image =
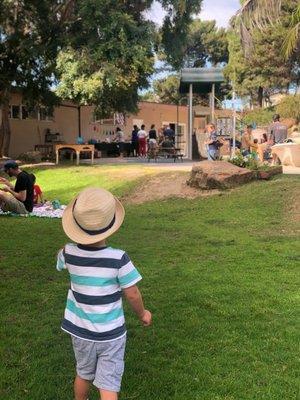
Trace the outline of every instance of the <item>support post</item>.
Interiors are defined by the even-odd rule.
[[[79,106],[77,107],[78,111],[78,136],[81,137],[81,107]]]
[[[215,123],[215,85],[213,82],[212,86],[211,99],[211,117],[212,123],[216,124]]]
[[[59,152],[60,151],[56,150],[56,165],[58,165],[59,161]]]
[[[188,143],[188,158],[191,159],[192,159],[192,144],[193,126],[193,85],[194,84],[190,83],[189,88],[189,124]]]
[[[232,106],[233,116],[232,131],[233,129],[232,136],[233,141],[232,146],[232,152],[231,157],[233,157],[235,156],[236,148],[236,109],[235,104],[236,98],[236,94],[235,90],[233,90],[232,99]]]
[[[79,165],[80,155],[80,151],[77,151],[76,154],[76,165]]]

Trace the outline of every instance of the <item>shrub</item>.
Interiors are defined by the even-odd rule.
[[[25,152],[19,155],[18,159],[22,161],[22,162],[31,163],[40,163],[42,159],[42,156],[40,152],[36,151],[28,151],[30,152]]]
[[[296,119],[298,124],[300,121],[300,95],[290,95],[286,97],[276,106],[276,112],[281,115],[282,118],[292,118]]]
[[[275,110],[273,107],[269,107],[271,108],[261,109],[256,109],[252,111],[248,112],[243,116],[242,121],[247,125],[251,124],[251,125],[255,124],[259,126],[264,126],[269,124],[272,120]]]

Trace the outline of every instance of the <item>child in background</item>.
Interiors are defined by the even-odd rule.
[[[142,297],[136,285],[142,278],[128,256],[123,250],[107,247],[106,239],[118,230],[122,224],[125,214],[122,204],[108,191],[98,188],[88,188],[83,191],[68,205],[63,214],[62,223],[65,233],[74,243],[67,244],[58,254],[57,267],[59,271],[67,269],[70,275],[71,284],[68,295],[62,329],[71,335],[77,366],[77,374],[74,384],[75,400],[87,400],[91,382],[98,389],[101,400],[117,400],[124,368],[124,356],[126,340],[126,331],[122,300],[122,293],[144,326],[150,326],[153,317],[150,312],[144,308]]]
[[[33,202],[34,200],[34,205],[42,204],[44,202],[43,198],[43,194],[41,189],[40,186],[35,184],[36,180],[36,178],[34,174],[30,174],[31,178],[32,178],[34,193],[34,197]]]

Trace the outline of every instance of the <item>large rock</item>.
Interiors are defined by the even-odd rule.
[[[232,188],[239,185],[244,184],[256,178],[255,172],[251,171],[247,169],[238,167],[228,162],[222,161],[204,161],[194,165],[192,169],[190,178],[187,183],[191,186],[202,189],[225,189]]]

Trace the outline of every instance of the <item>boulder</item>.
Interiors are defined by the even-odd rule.
[[[268,180],[272,177],[276,175],[284,173],[283,172],[283,167],[281,166],[274,166],[267,170],[258,170],[257,173],[257,178],[263,180]]]
[[[189,185],[197,188],[210,190],[211,189],[227,189],[235,187],[239,185],[247,183],[256,178],[255,172],[245,168],[241,168],[232,164],[228,162],[222,161],[203,161],[194,165],[191,172],[190,178],[187,183]]]

